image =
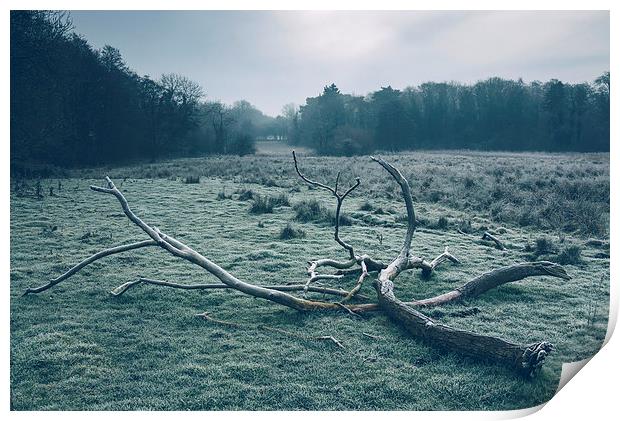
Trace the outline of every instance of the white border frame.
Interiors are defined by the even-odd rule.
[[[0,103],[3,134],[0,149],[3,162],[1,184],[3,205],[1,209],[3,222],[0,228],[1,265],[5,283],[0,327],[5,343],[1,350],[3,363],[0,367],[5,384],[1,405],[10,416],[17,419],[41,415],[47,418],[67,420],[81,419],[85,416],[101,419],[110,417],[152,419],[174,416],[201,420],[205,415],[199,412],[117,412],[9,412],[10,324],[9,313],[10,231],[9,114],[9,25],[11,9],[113,10],[202,10],[386,10],[610,10],[610,71],[615,74],[618,67],[618,19],[619,9],[618,2],[599,0],[582,1],[568,0],[562,1],[540,0],[502,1],[478,0],[466,2],[456,0],[420,1],[384,0],[380,2],[327,0],[301,1],[265,0],[260,2],[248,0],[211,1],[179,0],[174,1],[154,0],[144,3],[133,0],[94,0],[87,3],[74,0],[45,1],[37,0],[4,0],[3,4],[1,43],[3,99]],[[609,413],[618,413],[616,385],[619,372],[618,353],[620,346],[617,338],[610,338],[617,321],[619,291],[615,281],[619,272],[613,258],[615,248],[611,248],[610,313],[606,344],[591,360],[583,370],[546,404],[537,407],[514,411],[480,412],[387,412],[383,414],[392,420],[429,419],[453,419],[466,420],[518,418],[533,413],[532,419],[563,418],[592,418],[609,419]],[[282,420],[291,418],[318,419],[327,416],[335,416],[347,419],[370,419],[378,416],[371,412],[209,412],[208,417],[218,419],[256,417]],[[612,140],[618,140],[618,125],[614,117],[618,108],[617,90],[613,84],[611,100],[611,134],[610,179],[615,180],[618,173],[616,160],[619,146]],[[617,208],[618,185],[611,181],[611,216]],[[614,245],[619,233],[616,220],[612,217],[610,221],[610,240]],[[573,375],[580,364],[572,364]]]

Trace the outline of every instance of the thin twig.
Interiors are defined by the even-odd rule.
[[[337,203],[335,215],[335,228],[334,235],[335,241],[349,252],[351,259],[355,259],[355,253],[353,247],[341,239],[339,235],[340,213],[343,201],[348,195],[360,185],[360,181],[359,176],[356,180],[355,184],[350,187],[344,194],[340,195],[338,192],[338,186],[340,178],[340,172],[338,172],[335,184],[335,188],[332,188],[326,185],[309,179],[301,173],[299,169],[295,151],[292,152],[295,167],[297,174],[307,183],[327,190],[331,192],[333,196],[337,199]]]
[[[354,311],[350,308],[341,303],[337,302],[333,303],[349,313],[350,314],[357,317],[362,318],[362,316]]]
[[[207,312],[201,313],[196,315],[196,316],[215,323],[229,327],[245,329],[250,329],[257,328],[269,331],[304,340],[326,340],[330,341],[340,348],[344,350],[345,348],[340,341],[330,335],[314,336],[301,334],[277,328],[261,325],[256,326],[237,323],[214,318]]]
[[[330,187],[326,185],[309,179],[304,176],[299,169],[296,156],[295,151],[292,151],[292,152],[294,163],[295,168],[297,173],[306,183],[325,189],[329,191],[334,195],[337,195],[336,191]]]

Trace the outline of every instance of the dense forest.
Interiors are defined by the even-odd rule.
[[[441,149],[464,148],[490,150],[609,151],[609,110],[610,76],[608,71],[591,83],[569,84],[554,79],[545,83],[516,81],[493,78],[471,85],[431,82],[401,90],[385,87],[365,96],[342,94],[334,83],[325,87],[320,95],[308,98],[303,106],[285,105],[281,116],[268,117],[245,100],[230,105],[208,100],[202,87],[182,75],[165,74],[156,79],[138,75],[128,67],[118,50],[110,45],[96,50],[81,36],[74,33],[69,13],[44,11],[12,11],[10,24],[11,108],[11,171],[19,173],[40,165],[69,166],[90,166],[137,160],[225,153],[242,154],[253,153],[255,139],[269,137],[311,147],[321,154],[348,155],[379,150]]]
[[[20,172],[39,164],[61,166],[87,166],[143,159],[153,160],[164,157],[187,156],[215,153],[252,153],[254,138],[273,132],[274,119],[266,116],[246,101],[239,101],[231,106],[218,102],[206,101],[202,87],[182,75],[166,73],[156,80],[148,76],[139,76],[128,67],[117,48],[106,46],[99,50],[93,49],[84,38],[74,33],[68,13],[43,11],[12,11],[10,24],[11,142],[11,166],[13,172]]]
[[[291,142],[306,145],[326,154],[367,153],[375,149],[394,150],[423,149],[467,149],[527,151],[609,151],[609,108],[610,74],[606,72],[592,83],[568,84],[555,79],[545,83],[517,81],[493,78],[470,85],[455,83],[425,83],[417,87],[409,87],[401,91],[388,86],[364,97],[342,94],[334,84],[325,87],[320,96],[306,99],[306,104],[296,109],[290,106],[284,109],[287,119],[287,136]]]

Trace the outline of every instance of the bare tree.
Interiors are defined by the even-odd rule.
[[[467,298],[471,299],[493,288],[532,276],[548,276],[571,279],[560,265],[549,262],[522,263],[496,269],[480,275],[452,291],[430,298],[409,302],[401,302],[394,293],[394,284],[399,274],[409,269],[421,269],[425,274],[434,271],[442,262],[449,261],[459,265],[460,261],[447,250],[430,262],[413,254],[411,248],[416,225],[414,208],[409,183],[397,168],[380,158],[370,158],[383,167],[400,186],[407,210],[408,226],[400,253],[389,264],[379,261],[366,254],[359,253],[340,236],[339,217],[343,201],[361,184],[359,179],[345,189],[341,189],[339,172],[333,187],[310,179],[301,172],[294,151],[293,158],[296,172],[304,182],[327,191],[336,199],[334,239],[346,252],[348,260],[325,258],[310,261],[307,270],[309,276],[306,282],[290,285],[257,285],[240,279],[179,240],[146,223],[133,212],[122,192],[106,177],[107,187],[91,186],[93,191],[113,195],[119,202],[126,216],[147,234],[150,239],[104,250],[84,260],[60,276],[39,287],[27,289],[24,294],[40,293],[70,277],[87,265],[105,256],[145,247],[158,246],[175,256],[188,261],[202,268],[219,279],[222,283],[206,284],[186,284],[143,278],[127,282],[112,290],[112,295],[119,296],[140,283],[183,289],[199,290],[229,288],[301,311],[335,310],[357,315],[371,311],[381,311],[416,337],[442,349],[479,359],[502,364],[528,376],[532,376],[539,371],[549,353],[554,349],[551,343],[544,341],[521,344],[512,342],[496,337],[454,328],[438,322],[420,312],[420,308],[437,306]],[[352,298],[357,297],[363,283],[373,271],[379,273],[373,283],[378,298],[376,303],[350,303]],[[349,291],[315,285],[315,281],[340,279],[352,272],[359,276]],[[314,292],[340,297],[338,301],[310,299],[307,295]],[[329,268],[338,270],[330,274],[319,273],[319,268]],[[313,339],[328,339],[341,346],[340,342],[330,336]],[[292,291],[301,291],[303,296],[292,295]],[[236,323],[218,321],[232,325]],[[205,312],[202,317],[210,318]]]
[[[214,102],[211,102],[205,105],[204,110],[206,115],[210,117],[211,122],[215,135],[215,144],[216,152],[221,153],[226,152],[226,145],[228,130],[236,121],[232,108],[218,101]]]
[[[174,101],[181,106],[196,105],[201,98],[205,95],[201,86],[197,83],[184,76],[174,73],[162,74],[160,82],[163,88]]]

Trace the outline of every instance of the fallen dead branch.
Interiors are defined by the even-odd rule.
[[[394,283],[401,272],[413,269],[421,269],[424,276],[434,272],[441,263],[448,261],[459,265],[459,260],[445,248],[444,252],[429,262],[413,254],[411,248],[416,225],[414,208],[409,183],[397,168],[380,158],[370,158],[385,169],[400,187],[407,211],[407,230],[399,254],[389,263],[380,262],[365,254],[356,252],[353,246],[342,239],[340,229],[340,213],[344,201],[360,184],[359,178],[343,192],[339,192],[340,172],[337,176],[334,187],[309,179],[299,169],[297,157],[292,153],[296,172],[304,182],[327,191],[337,200],[334,227],[334,239],[347,253],[349,259],[341,261],[329,258],[310,260],[307,270],[309,277],[305,283],[289,285],[260,285],[242,280],[179,240],[146,223],[133,212],[122,192],[106,176],[106,187],[90,186],[93,191],[114,196],[120,204],[126,217],[143,231],[151,239],[101,251],[84,260],[59,277],[39,287],[26,289],[25,295],[42,292],[67,279],[89,264],[103,257],[148,246],[158,246],[172,255],[196,265],[218,279],[222,284],[185,284],[142,278],[122,284],[110,292],[118,297],[136,285],[147,284],[187,290],[202,290],[228,288],[300,311],[333,310],[344,311],[357,316],[366,311],[381,311],[416,337],[434,346],[482,360],[495,361],[529,376],[534,375],[541,367],[546,357],[553,349],[553,345],[546,341],[518,344],[490,335],[485,335],[449,327],[434,320],[420,312],[417,308],[437,306],[463,299],[471,299],[493,288],[533,276],[546,276],[569,279],[568,273],[558,264],[547,262],[523,263],[492,270],[473,279],[455,290],[433,297],[405,303],[394,295]],[[377,296],[377,303],[359,304],[350,301],[361,297],[359,293],[365,280],[374,272],[379,272],[373,283]],[[357,281],[349,291],[315,285],[318,280],[342,282],[347,274],[358,274]],[[342,344],[331,336],[312,337],[267,326],[259,326],[264,329],[307,340],[329,340],[341,348]],[[308,292],[344,297],[336,302],[307,298]],[[202,318],[235,327],[241,325],[211,318],[207,313],[201,313]],[[487,237],[505,249],[500,241],[486,232]],[[336,269],[337,273],[319,273],[319,269]],[[302,292],[302,297],[292,295],[296,291]]]
[[[507,250],[505,246],[499,239],[488,232],[485,232],[482,237],[482,240],[488,240],[494,242],[497,249],[502,250]]]
[[[197,284],[184,284],[159,280],[142,277],[136,280],[127,282],[117,287],[109,292],[114,296],[120,296],[133,287],[142,284],[149,284],[187,290],[227,289],[231,289],[231,286],[221,283]],[[318,293],[345,297],[349,295],[349,292],[344,290],[317,286],[307,286],[304,284],[290,284],[286,285],[265,285],[260,287],[280,291],[298,291],[305,290]],[[363,296],[358,297],[367,299],[369,297]]]

